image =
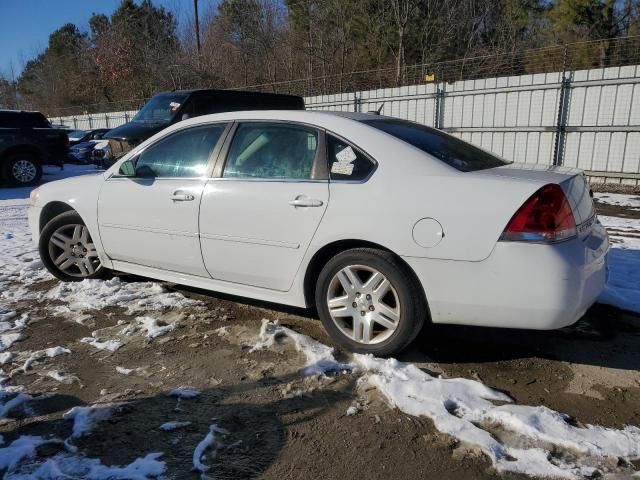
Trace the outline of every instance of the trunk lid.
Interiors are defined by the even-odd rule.
[[[589,185],[583,171],[575,168],[518,163],[514,163],[504,166],[475,172],[475,174],[502,177],[537,183],[541,187],[548,184],[558,184],[562,189],[572,209],[579,237],[583,238],[590,234],[595,218],[595,210]]]

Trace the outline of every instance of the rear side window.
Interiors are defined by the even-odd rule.
[[[239,126],[234,136],[224,168],[223,177],[279,179],[308,179],[312,178],[313,167],[318,145],[318,135],[315,129],[300,125],[263,123],[244,123]]]
[[[346,180],[359,181],[366,179],[372,172],[375,168],[375,163],[359,150],[346,142],[330,135],[327,135],[327,148],[330,176],[331,180],[336,181],[342,181]]]
[[[461,172],[470,172],[503,166],[511,163],[476,147],[471,144],[433,128],[403,120],[381,119],[365,120],[364,123],[387,133],[431,155]]]

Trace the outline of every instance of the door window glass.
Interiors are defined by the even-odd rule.
[[[186,129],[169,136],[148,148],[141,154],[136,163],[136,172],[144,176],[167,177],[196,177],[206,174],[210,155],[225,129],[226,124],[216,124]]]
[[[375,169],[375,164],[364,154],[358,149],[335,137],[328,135],[327,147],[329,162],[330,176],[331,180],[348,180],[357,181],[364,180]]]
[[[223,172],[223,177],[240,177],[288,179],[310,179],[312,175],[313,165],[317,149],[318,137],[316,130],[305,126],[286,124],[246,123],[239,126],[234,137]]]

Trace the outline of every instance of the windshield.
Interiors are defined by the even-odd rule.
[[[83,138],[86,133],[85,131],[79,130],[76,130],[69,132],[68,135],[69,138]]]
[[[136,115],[132,121],[154,123],[169,123],[177,111],[187,98],[188,94],[161,94],[153,97]]]
[[[463,172],[468,172],[498,167],[512,163],[505,160],[462,140],[436,129],[412,122],[397,119],[376,119],[363,121],[368,125],[383,131],[433,156],[452,167]]]

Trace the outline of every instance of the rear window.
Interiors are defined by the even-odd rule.
[[[511,163],[455,137],[448,135],[441,131],[416,123],[402,120],[383,119],[365,120],[364,123],[387,133],[431,155],[461,172],[470,172],[503,166]]]

